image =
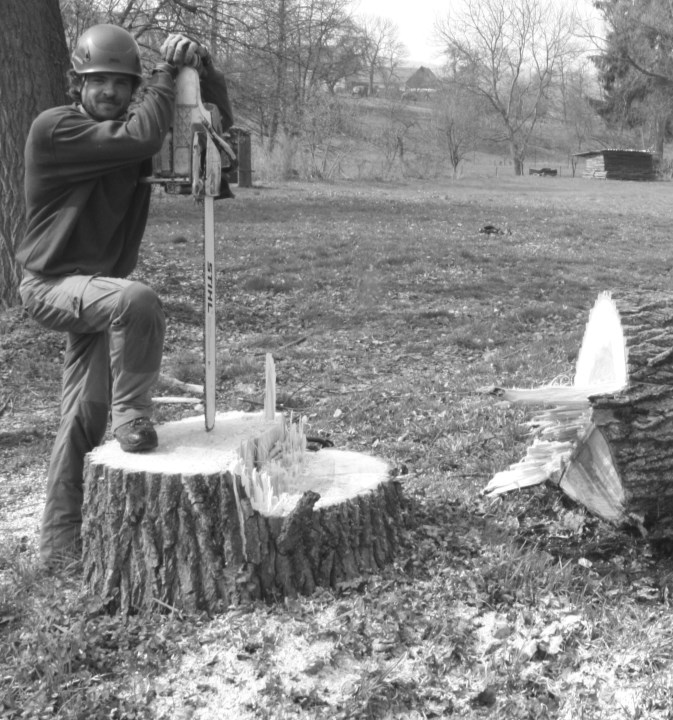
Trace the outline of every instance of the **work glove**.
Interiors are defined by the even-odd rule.
[[[201,70],[210,63],[210,54],[207,48],[206,48],[196,41],[182,34],[171,34],[165,40],[160,49],[160,53],[163,60],[178,67],[189,66]]]

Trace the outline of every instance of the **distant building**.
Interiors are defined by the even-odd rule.
[[[605,149],[575,153],[573,157],[584,160],[584,168],[582,172],[582,177],[594,179],[607,179],[647,181],[656,179],[653,152],[623,149]]]
[[[386,92],[401,93],[408,91],[414,92],[418,89],[425,91],[429,90],[436,91],[440,83],[436,76],[429,68],[400,65],[395,67],[393,71],[385,71],[377,68],[374,74],[374,93]],[[338,90],[362,97],[369,94],[369,76],[367,72],[362,70],[347,77],[336,86]]]
[[[440,82],[434,72],[428,68],[421,66],[406,79],[402,96],[402,101],[412,101],[414,102],[430,100],[436,93],[440,86]]]
[[[439,87],[440,83],[434,72],[428,68],[421,66],[406,80],[405,87],[406,90],[435,90]]]

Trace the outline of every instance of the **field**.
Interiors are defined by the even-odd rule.
[[[36,542],[48,455],[56,431],[63,337],[36,327],[16,308],[0,315],[0,718],[188,718],[201,719],[492,718],[655,719],[673,717],[673,631],[669,617],[673,567],[667,548],[599,521],[546,485],[488,500],[479,494],[494,473],[521,458],[529,439],[525,413],[478,392],[487,385],[520,386],[569,381],[591,306],[600,290],[672,290],[670,185],[503,176],[436,183],[324,184],[297,183],[258,185],[217,206],[219,409],[255,410],[262,401],[265,352],[274,353],[280,409],[305,416],[311,434],[327,436],[336,446],[382,456],[397,470],[409,505],[409,524],[398,560],[379,575],[271,606],[241,606],[216,619],[161,612],[122,619],[101,614],[80,586],[78,566],[55,578],[38,568]],[[137,275],[159,291],[169,320],[163,373],[190,382],[201,382],[200,210],[187,198],[156,197]],[[194,412],[161,404],[156,412],[159,422]],[[503,232],[491,236],[478,231],[489,223]],[[156,394],[175,394],[166,384]]]

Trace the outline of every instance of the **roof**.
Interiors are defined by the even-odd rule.
[[[573,156],[578,157],[589,157],[603,155],[607,153],[620,154],[629,154],[633,156],[640,156],[644,157],[653,155],[653,153],[649,151],[645,151],[630,149],[620,149],[615,148],[611,149],[606,149],[587,151],[573,153]]]
[[[422,66],[406,80],[406,87],[410,89],[433,88],[438,86],[439,82],[434,72],[428,68]]]

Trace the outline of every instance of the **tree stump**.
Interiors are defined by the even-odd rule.
[[[604,294],[599,297],[590,317],[579,354],[575,383],[569,388],[545,387],[528,391],[488,389],[492,393],[509,401],[552,406],[530,420],[537,437],[522,462],[495,476],[484,492],[492,494],[531,484],[542,478],[558,483],[562,490],[598,516],[616,523],[636,524],[642,528],[673,518],[673,303],[668,295],[661,293],[620,293],[614,297]],[[535,470],[535,454],[539,461]]]
[[[158,605],[214,613],[245,600],[268,599],[312,593],[317,586],[333,587],[366,573],[375,572],[392,560],[404,522],[404,504],[400,489],[384,461],[363,454],[326,448],[304,454],[300,471],[289,478],[287,487],[266,495],[247,486],[242,455],[248,455],[263,478],[261,447],[271,448],[283,437],[283,421],[265,419],[263,415],[246,413],[220,413],[213,432],[204,433],[202,417],[157,426],[159,448],[148,454],[124,454],[114,440],[88,454],[85,471],[85,496],[82,533],[85,582],[91,592],[100,597],[110,610],[125,612]]]

